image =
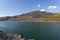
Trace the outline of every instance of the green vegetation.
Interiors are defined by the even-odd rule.
[[[57,14],[54,14],[50,16],[46,15],[42,16],[39,17],[41,18],[45,18],[47,19],[43,21],[60,21],[60,14],[56,13]]]

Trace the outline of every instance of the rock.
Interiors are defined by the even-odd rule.
[[[6,33],[6,32],[0,31],[0,40],[31,40],[31,39],[25,39],[25,37],[21,36],[20,34],[18,35],[17,34],[10,34],[10,33]],[[33,40],[33,39],[32,40]]]

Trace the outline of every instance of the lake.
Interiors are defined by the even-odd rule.
[[[19,34],[23,35],[25,37],[31,39],[32,38],[36,40],[60,40],[60,22],[0,22],[0,31],[4,31],[8,33]]]

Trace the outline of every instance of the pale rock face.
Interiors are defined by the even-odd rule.
[[[21,39],[21,35],[17,35],[20,37]]]

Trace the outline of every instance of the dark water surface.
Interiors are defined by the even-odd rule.
[[[10,33],[14,33],[21,34],[27,38],[32,38],[36,40],[60,40],[60,22],[0,22],[0,31],[4,31]]]

